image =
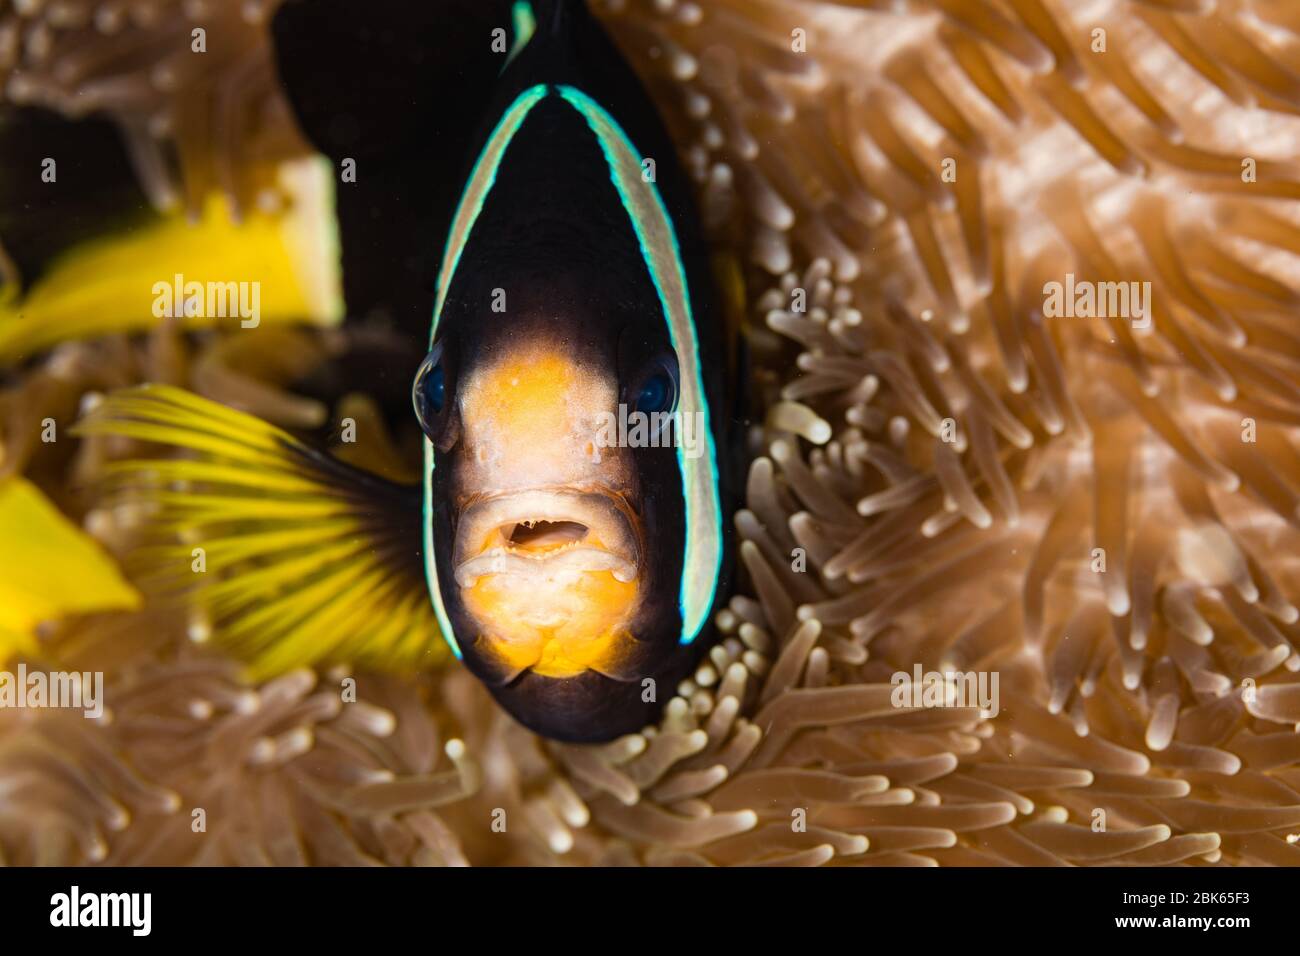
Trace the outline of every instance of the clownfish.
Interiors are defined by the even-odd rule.
[[[112,393],[78,426],[82,434],[117,434],[179,446],[188,458],[118,462],[112,478],[122,493],[149,495],[155,526],[182,535],[158,580],[185,590],[204,613],[200,627],[246,659],[257,677],[300,664],[344,660],[400,669],[433,663],[440,639],[517,721],[548,738],[586,742],[607,740],[650,724],[710,641],[711,620],[729,584],[742,420],[737,399],[737,347],[725,330],[730,292],[718,280],[686,177],[654,104],[599,23],[575,0],[482,4],[453,22],[423,10],[416,25],[385,0],[362,27],[329,20],[331,3],[285,4],[273,24],[279,69],[299,124],[315,147],[336,162],[356,162],[357,182],[337,187],[344,292],[350,316],[384,312],[411,342],[410,364],[388,363],[374,375],[379,391],[405,383],[424,449],[416,487],[355,469],[265,422],[167,386],[149,385]],[[509,23],[506,60],[437,59],[426,44],[446,30],[483,38],[490,22]],[[333,44],[402,78],[367,91],[364,68],[349,81],[321,79],[321,63]],[[208,571],[198,583],[183,563],[202,546]],[[434,96],[426,80],[437,69],[445,86]]]

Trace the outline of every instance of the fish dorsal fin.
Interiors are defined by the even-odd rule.
[[[418,488],[399,485],[331,458],[265,421],[170,386],[149,385],[112,392],[77,425],[81,435],[113,435],[168,446],[178,454],[122,461],[106,466],[107,503],[146,508],[148,536],[127,560],[144,590],[183,598],[199,613],[197,638],[207,636],[248,663],[250,676],[260,679],[300,666],[344,662],[398,669],[435,663],[447,656],[427,596],[421,571]]]

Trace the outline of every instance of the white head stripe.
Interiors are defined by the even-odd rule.
[[[698,343],[684,267],[673,223],[654,183],[643,176],[642,158],[613,117],[586,94],[572,87],[560,87],[560,94],[584,116],[604,154],[614,183],[637,236],[643,256],[660,299],[681,372],[681,397],[679,409],[683,415],[700,413],[706,454],[690,459],[679,441],[677,455],[682,477],[686,522],[686,547],[683,559],[680,601],[683,624],[681,643],[691,643],[705,624],[716,594],[722,558],[722,521],[715,448],[709,421],[709,408],[703,384]]]

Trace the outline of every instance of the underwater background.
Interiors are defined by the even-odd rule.
[[[1300,115],[1300,9],[1290,0],[604,0],[590,5],[653,94],[695,182],[709,237],[744,297],[752,420],[736,584],[705,659],[645,731],[592,747],[544,740],[513,722],[435,640],[407,653],[382,653],[305,628],[222,633],[206,600],[158,574],[158,554],[187,554],[205,502],[178,471],[165,501],[123,479],[153,439],[96,428],[116,391],[148,382],[177,386],[254,416],[385,478],[417,478],[419,430],[389,414],[395,400],[369,368],[336,361],[361,338],[383,364],[393,330],[378,313],[345,330],[335,204],[350,185],[298,132],[270,48],[274,2],[6,0],[0,25],[0,652],[6,667],[103,673],[105,713],[0,707],[0,858],[11,864],[1292,865],[1300,861]],[[156,281],[210,274],[260,285],[258,327],[154,312]],[[926,700],[898,707],[896,677],[934,671],[998,674],[997,713]],[[1049,309],[1048,287],[1149,282],[1144,321]],[[302,542],[305,581],[314,555],[354,532]],[[161,511],[176,533],[165,543],[146,537]],[[357,619],[390,613],[376,594]]]

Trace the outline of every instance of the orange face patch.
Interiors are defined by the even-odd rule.
[[[529,477],[529,483],[562,482],[599,460],[592,445],[599,416],[615,406],[615,387],[601,370],[587,369],[553,346],[540,344],[512,350],[510,354],[482,369],[467,383],[461,408],[471,458],[477,465],[491,471],[491,477],[508,485]]]
[[[554,431],[560,420],[568,417],[567,398],[577,376],[577,369],[559,354],[534,353],[501,362],[487,371],[476,389],[471,392],[466,404],[466,415],[471,420],[491,423],[502,441],[523,443]]]

